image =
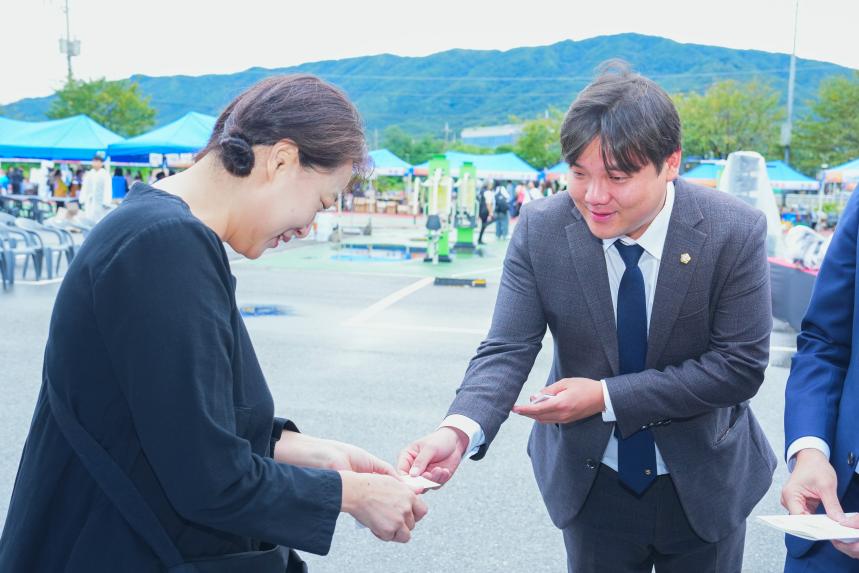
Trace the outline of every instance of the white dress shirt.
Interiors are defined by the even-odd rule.
[[[797,439],[791,443],[787,451],[786,457],[788,470],[792,472],[796,463],[795,455],[804,449],[816,449],[822,452],[827,459],[830,459],[831,451],[829,445],[821,438],[814,436],[806,436]],[[859,473],[859,464],[855,469],[855,473]]]
[[[649,327],[657,279],[675,197],[674,183],[668,182],[664,206],[640,238],[633,240],[626,236],[603,240],[603,245],[614,312],[616,317],[618,292],[621,279],[626,267],[617,249],[611,247],[617,239],[626,244],[639,244],[644,250],[638,265],[644,278],[646,302],[647,322]],[[440,426],[459,429],[469,437],[469,445],[464,456],[472,456],[485,441],[485,435],[479,424],[466,416],[457,414],[446,417]],[[613,431],[602,458],[602,463],[617,471],[618,467],[618,443]],[[603,421],[607,423],[614,423],[616,419],[606,384],[602,381],[604,400],[606,408],[602,415]],[[658,447],[656,447],[657,475],[663,475],[669,473]]]

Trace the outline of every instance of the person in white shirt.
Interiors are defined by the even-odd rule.
[[[101,220],[112,208],[112,187],[110,175],[104,167],[104,158],[98,154],[92,158],[92,169],[85,172],[80,193],[80,200],[82,212],[79,216],[90,224],[94,224]]]

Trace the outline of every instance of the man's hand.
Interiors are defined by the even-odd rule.
[[[600,381],[584,378],[565,378],[542,389],[542,393],[556,396],[553,399],[530,405],[514,406],[513,412],[533,419],[542,423],[568,423],[589,417],[601,412],[605,409],[602,385]]]
[[[441,485],[447,482],[454,474],[468,446],[469,440],[465,433],[457,429],[449,427],[442,427],[420,439],[413,442],[401,451],[397,464],[397,471],[414,476],[422,476]]]
[[[853,559],[859,559],[859,542],[846,543],[841,541],[834,540],[832,543],[835,548]],[[859,513],[845,518],[840,523],[845,526],[859,529]],[[859,531],[857,531],[857,537],[859,537]]]
[[[834,469],[822,452],[812,447],[796,453],[796,464],[789,480],[782,490],[781,503],[791,514],[814,514],[822,502],[828,517],[848,527],[859,528],[859,515],[846,518],[837,495],[837,479]],[[838,541],[832,541],[833,546],[843,553],[854,559],[859,559],[859,542],[849,543]]]
[[[841,522],[845,517],[837,496],[837,479],[834,469],[822,452],[813,448],[807,448],[797,453],[795,466],[789,480],[782,490],[781,503],[792,515],[801,514],[807,515],[815,513],[822,502],[827,514],[831,519]]]
[[[859,559],[859,542],[846,543],[841,541],[833,540],[832,543],[835,548],[849,557],[853,559]],[[849,520],[841,523],[850,527],[859,527],[859,521],[856,516],[847,519]]]

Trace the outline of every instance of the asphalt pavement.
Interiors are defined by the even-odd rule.
[[[304,433],[354,443],[392,462],[402,446],[438,426],[461,380],[470,356],[486,332],[497,292],[505,245],[492,239],[483,252],[437,267],[420,261],[369,255],[343,257],[352,250],[309,241],[253,261],[233,260],[233,271],[238,280],[237,297],[240,305],[277,305],[285,311],[284,315],[249,317],[245,320],[276,403],[276,412],[296,421]],[[465,461],[449,485],[425,496],[431,510],[408,545],[382,543],[347,516],[341,516],[329,556],[304,555],[314,573],[467,571],[477,573],[519,571],[556,573],[566,571],[562,537],[551,523],[538,492],[525,448],[531,421],[514,415],[503,427],[484,461]],[[43,353],[57,284],[20,284],[0,296],[0,523],[4,522],[18,463],[39,388]],[[783,451],[782,413],[788,361],[795,334],[779,326],[774,333],[772,363],[752,406],[778,455]],[[784,553],[781,536],[749,519],[744,572],[763,573],[781,571]],[[406,217],[376,222],[374,241],[419,243],[422,231]],[[552,343],[548,336],[521,395],[520,402],[544,384],[551,365]],[[753,514],[781,513],[777,496],[787,472],[780,462],[774,484]],[[486,288],[432,286],[435,276],[487,279]]]

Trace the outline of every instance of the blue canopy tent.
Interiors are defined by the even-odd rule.
[[[412,166],[387,149],[372,150],[369,153],[373,166],[373,176],[404,176]]]
[[[195,112],[189,112],[177,120],[161,127],[145,133],[114,144],[110,145],[107,150],[112,159],[121,160],[131,157],[138,158],[144,155],[148,161],[149,154],[156,153],[163,154],[194,153],[205,147],[211,135],[216,121],[215,117]]]
[[[694,183],[716,188],[719,177],[724,168],[724,164],[710,163],[701,163],[692,169],[680,175],[685,179]]]
[[[67,118],[38,122],[19,122],[7,119],[0,123],[0,157],[54,160],[90,160],[98,151],[105,152],[109,145],[124,140],[121,136],[103,127],[85,115],[80,115]]]
[[[561,161],[554,166],[549,169],[547,173],[557,173],[561,174],[566,173],[569,169],[568,165],[565,161]]]
[[[778,160],[767,162],[767,170],[771,185],[776,190],[785,190],[790,191],[805,190],[816,191],[819,187],[818,181],[795,170],[783,161]]]
[[[853,160],[831,168],[824,170],[824,174],[826,183],[840,183],[848,190],[853,188],[859,180],[859,158]]]
[[[500,154],[486,155],[471,154],[453,151],[449,151],[444,154],[449,162],[452,176],[458,177],[460,166],[465,162],[472,162],[476,168],[478,177],[484,179],[532,181],[537,180],[539,172],[512,152]],[[428,175],[428,162],[415,166],[415,174],[423,176]]]
[[[22,133],[29,126],[33,126],[34,122],[29,122],[0,117],[0,138],[3,138],[7,134],[16,133]]]
[[[778,191],[816,191],[819,187],[819,182],[795,170],[781,160],[767,162],[767,172],[771,187]],[[712,187],[716,187],[725,165],[723,161],[703,163],[684,173],[682,177],[692,182]]]
[[[558,163],[552,167],[548,169],[546,173],[547,179],[551,181],[559,179],[561,176],[565,176],[568,172],[569,168],[568,164],[563,160]]]

